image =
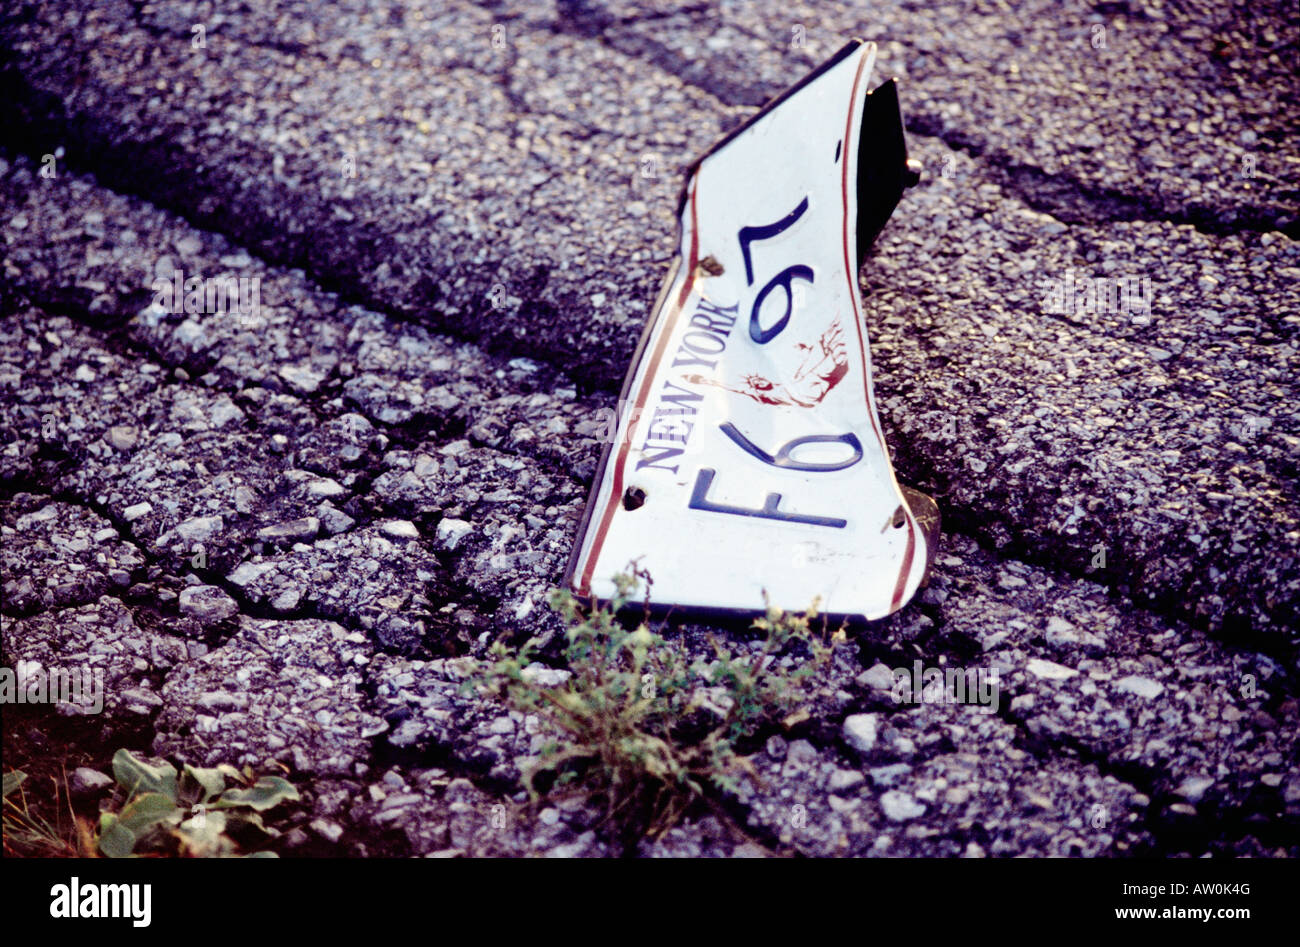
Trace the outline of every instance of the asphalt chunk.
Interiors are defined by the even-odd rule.
[[[39,495],[20,493],[0,504],[0,575],[4,576],[4,610],[15,615],[85,604],[98,600],[106,592],[127,588],[146,561],[134,545],[124,541],[112,523],[92,510]]]

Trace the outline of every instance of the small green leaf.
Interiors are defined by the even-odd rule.
[[[297,801],[301,798],[297,789],[287,781],[279,777],[262,777],[250,789],[234,789],[228,790],[212,804],[212,808],[230,808],[240,806],[246,806],[260,812],[271,808],[283,801]]]
[[[27,775],[21,771],[13,770],[3,774],[3,797],[0,798],[6,798],[22,784],[27,779]]]
[[[182,812],[172,800],[162,793],[145,793],[137,796],[118,813],[118,822],[139,839],[158,823],[174,818],[178,823]]]
[[[225,789],[225,779],[222,767],[208,768],[198,768],[185,763],[182,773],[181,786],[182,792],[187,794],[192,785],[198,786],[202,793],[197,795],[197,802],[206,802],[213,797],[221,794]],[[225,769],[232,769],[228,765]]]
[[[165,762],[157,766],[152,765],[139,758],[126,749],[121,749],[114,755],[113,762],[114,778],[118,784],[132,793],[159,793],[167,797],[174,803],[177,797],[177,773],[174,767]]]
[[[130,830],[121,825],[116,816],[110,813],[101,814],[98,848],[106,857],[115,858],[124,858],[130,856],[136,842],[136,838]]]

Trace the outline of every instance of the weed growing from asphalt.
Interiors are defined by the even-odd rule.
[[[6,857],[21,855],[40,857],[94,857],[95,843],[90,822],[73,811],[67,782],[50,777],[51,795],[48,807],[34,806],[23,786],[28,779],[27,773],[11,769],[3,775],[3,850]],[[53,823],[42,812],[43,808],[52,810]],[[63,809],[67,809],[65,822]]]
[[[570,675],[563,683],[547,687],[529,667],[538,657],[533,640],[516,651],[499,641],[492,650],[494,661],[476,680],[479,686],[503,699],[510,708],[545,722],[554,738],[522,775],[531,799],[539,799],[539,776],[553,775],[555,787],[581,788],[604,803],[607,820],[626,836],[655,836],[672,827],[693,804],[738,791],[741,780],[759,777],[738,747],[765,727],[805,716],[808,682],[830,658],[832,647],[824,626],[815,632],[816,603],[803,615],[792,615],[771,607],[752,626],[764,635],[759,649],[738,652],[714,639],[714,659],[690,661],[682,646],[651,629],[646,619],[631,630],[615,616],[636,600],[637,588],[650,576],[636,570],[615,577],[616,595],[608,602],[587,607],[566,591],[553,591],[549,604],[567,623],[564,656]],[[788,651],[800,651],[802,664],[791,673],[778,665],[777,658]]]

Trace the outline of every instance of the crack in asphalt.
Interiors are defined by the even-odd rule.
[[[948,127],[940,115],[922,108],[908,107],[904,116],[907,133],[938,140],[982,163],[999,186],[1034,209],[1067,223],[1088,224],[1154,222],[1188,225],[1211,236],[1259,232],[1279,232],[1300,241],[1300,218],[1280,228],[1274,211],[1252,205],[1234,205],[1232,223],[1220,219],[1221,209],[1183,201],[1167,202],[1159,192],[1130,194],[1112,187],[1095,186],[1068,172],[1052,172],[1017,159],[1004,149],[992,146],[970,133]],[[722,106],[760,107],[784,89],[779,84],[758,85],[736,82],[710,69],[707,63],[682,54],[665,43],[640,33],[619,33],[620,29],[643,21],[635,16],[621,19],[606,14],[596,33],[617,51],[664,71],[715,99]],[[686,16],[694,24],[721,24],[713,9],[703,5],[673,11],[665,16]],[[729,22],[724,25],[754,41],[775,47],[772,37],[759,34],[739,23]],[[819,64],[808,56],[794,53],[806,72]],[[578,35],[591,35],[570,27]],[[556,29],[566,29],[563,20]],[[579,0],[581,6],[593,5]]]
[[[1149,800],[1138,822],[1127,827],[1140,838],[1144,833],[1151,841],[1148,846],[1125,854],[1159,858],[1182,854],[1197,858],[1208,853],[1213,842],[1242,839],[1251,836],[1284,845],[1288,836],[1286,827],[1247,824],[1253,811],[1242,805],[1229,807],[1226,812],[1200,812],[1180,823],[1162,815],[1167,805],[1181,800],[1160,768],[1137,761],[1125,761],[1089,744],[1081,737],[1068,731],[1036,732],[1030,728],[1029,720],[1012,712],[1011,695],[1004,692],[996,710],[997,717],[1016,729],[1016,745],[1039,761],[1072,760],[1138,789]],[[945,622],[941,609],[925,610],[935,624],[922,643],[912,642],[912,647],[932,668],[950,660],[955,667],[964,667],[971,661],[969,652],[955,645],[944,632]],[[856,758],[840,732],[844,719],[860,710],[852,709],[841,715],[835,727],[812,728],[805,737],[816,746],[833,751],[844,761]],[[857,660],[864,670],[877,661],[891,656],[876,649],[867,631],[858,639]],[[916,709],[908,704],[876,701],[871,704],[869,712],[902,717]],[[908,763],[922,762],[930,757],[919,754]],[[1288,685],[1282,696],[1290,695],[1294,689]]]
[[[13,621],[84,608],[105,596],[119,602],[141,630],[184,641],[195,640],[171,631],[164,611],[145,608],[131,592],[132,586],[156,582],[147,575],[153,569],[167,574],[167,563],[134,536],[127,525],[106,504],[72,491],[54,491],[37,480],[0,480],[0,500],[7,500],[18,492],[35,493],[52,501],[92,511],[115,526],[121,541],[134,547],[144,562],[132,571],[132,585],[124,590],[109,588],[90,601],[39,607],[18,612],[5,608],[2,612]],[[418,752],[401,749],[388,742],[386,732],[367,739],[366,764],[377,771],[405,764],[420,768],[439,767],[460,778],[466,778],[483,792],[509,797],[518,789],[516,784],[502,777],[493,777],[470,762],[457,757],[450,748],[433,745]],[[402,649],[385,645],[373,630],[368,630],[342,613],[335,616],[307,604],[283,613],[253,602],[244,590],[217,572],[205,569],[189,570],[207,584],[218,586],[237,603],[239,617],[284,622],[317,620],[336,624],[365,636],[377,653],[404,654]],[[141,750],[149,754],[164,705],[158,705],[136,719],[116,722],[141,735]],[[239,632],[238,618],[232,617],[204,629],[203,643],[212,651],[227,645]],[[380,701],[378,691],[368,675],[363,675],[362,686],[356,689],[363,697],[358,709],[383,720],[390,707]],[[146,676],[155,692],[160,694],[170,673],[166,668],[154,668]],[[349,813],[343,819],[365,838],[372,826]],[[273,671],[284,665],[275,653],[267,652]],[[413,846],[404,837],[396,842],[410,855]],[[208,748],[202,742],[194,742],[191,747],[201,750]],[[266,651],[255,637],[248,642]],[[473,603],[463,596],[460,603],[473,607]]]
[[[157,39],[170,38],[186,44],[191,44],[194,38],[193,32],[181,33],[169,28],[157,25],[149,19],[145,9],[151,0],[125,0],[130,6],[135,25]],[[309,56],[323,62],[329,62],[328,58],[322,55],[309,45],[290,41],[243,37],[242,41],[249,45],[284,55],[301,56]],[[206,41],[206,24],[194,24],[205,26],[205,43]],[[354,61],[363,62],[358,56]]]
[[[1300,240],[1300,220],[1279,229],[1274,215],[1260,207],[1238,206],[1232,208],[1236,216],[1233,223],[1224,223],[1212,207],[1197,208],[1186,204],[1171,205],[1148,193],[1126,193],[1115,188],[1091,185],[1074,175],[1063,172],[1050,172],[1017,159],[1004,149],[990,146],[969,133],[949,128],[937,114],[912,109],[906,117],[908,133],[939,140],[953,150],[964,152],[987,169],[991,179],[1005,192],[1018,198],[1030,207],[1066,224],[1094,225],[1112,223],[1149,222],[1188,225],[1212,237],[1255,232],[1279,232]]]
[[[125,319],[108,326],[64,295],[58,295],[60,314],[73,319],[108,350],[130,361],[143,360],[165,369],[160,380],[167,387],[217,392],[237,397],[242,389],[228,385],[201,386],[176,377],[171,370],[176,367],[159,351],[131,335]],[[249,617],[282,620],[317,619],[337,622],[350,630],[365,633],[380,651],[401,655],[403,648],[382,642],[375,631],[363,628],[344,610],[323,609],[305,602],[286,612],[275,611],[269,604],[257,604],[247,592],[213,569],[190,569],[196,575],[226,591],[241,607],[241,613]],[[419,413],[402,423],[389,423],[365,414],[377,430],[391,434],[390,449],[415,449],[432,436],[438,444],[447,444],[463,434],[454,411]],[[348,489],[356,500],[366,496],[367,502],[348,505],[354,524],[337,536],[354,535],[382,520],[402,514],[396,505],[367,496],[369,486],[382,471],[380,457],[368,456],[369,466],[357,472],[359,479]],[[453,601],[486,616],[487,603],[481,602],[479,595],[455,580],[455,567],[461,558],[454,552],[429,549],[430,557],[441,569],[439,588],[446,593],[445,600],[432,599],[426,619],[436,620],[436,606]],[[165,570],[169,567],[165,555],[152,553],[104,503],[69,491],[54,491],[51,484],[37,479],[33,485],[43,494],[87,508],[109,520],[144,557],[147,563]],[[538,452],[514,449],[508,444],[493,444],[471,434],[468,441],[505,456],[531,459],[549,472],[580,486],[584,484],[557,459]],[[308,397],[294,396],[312,411],[318,424],[340,416],[327,410],[325,403],[335,398],[334,391],[321,389]],[[245,403],[244,410],[258,421],[253,405]],[[239,562],[249,561],[247,545]],[[318,537],[309,546],[325,541]],[[26,286],[19,291],[29,296]]]

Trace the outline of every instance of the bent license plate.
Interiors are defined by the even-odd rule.
[[[859,240],[868,243],[899,197],[859,191],[859,175],[879,165],[864,149],[903,148],[893,84],[870,96],[867,87],[876,47],[856,41],[705,156],[689,174],[680,209],[682,243],[636,353],[624,390],[617,430],[598,474],[565,582],[580,595],[604,598],[614,594],[613,576],[635,562],[652,577],[651,604],[748,611],[764,608],[764,592],[778,608],[803,610],[818,598],[822,612],[878,618],[901,608],[921,583],[927,560],[926,538],[896,483],[874,402],[867,337],[858,285]],[[883,135],[864,116],[890,113],[894,127]]]

